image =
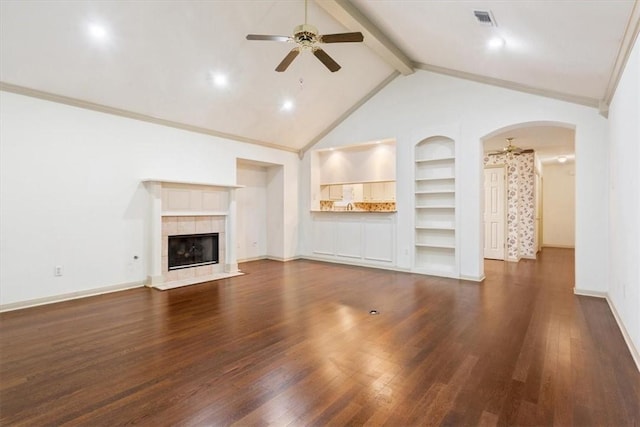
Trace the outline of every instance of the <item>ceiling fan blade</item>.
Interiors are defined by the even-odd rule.
[[[523,149],[516,153],[516,154],[520,155],[521,154],[534,153],[534,150],[532,149]]]
[[[323,35],[319,36],[319,41],[323,43],[332,43],[355,42],[363,42],[364,38],[361,32],[353,32],[349,33],[343,33],[331,34]]]
[[[333,60],[325,51],[319,48],[313,49],[313,53],[332,73],[337,71],[342,67],[338,63]]]
[[[275,71],[280,72],[281,72],[285,71],[288,67],[298,55],[300,52],[299,48],[293,48],[287,55],[276,68]]]
[[[246,36],[247,41],[248,40],[269,41],[276,41],[283,42],[292,41],[292,38],[288,36],[268,35],[262,35],[250,34]]]

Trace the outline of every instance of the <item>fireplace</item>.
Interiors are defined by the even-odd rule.
[[[236,229],[235,190],[240,186],[202,183],[170,181],[157,179],[145,179],[144,182],[150,196],[150,225],[151,251],[148,274],[148,285],[154,288],[164,290],[236,276],[242,274],[238,269],[235,251]]]
[[[205,233],[203,234],[177,235],[172,235],[168,236],[168,270],[175,270],[219,263],[219,233]]]

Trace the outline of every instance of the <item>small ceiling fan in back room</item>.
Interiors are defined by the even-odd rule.
[[[295,27],[293,31],[293,36],[263,35],[250,34],[246,36],[246,40],[293,42],[297,45],[289,52],[276,68],[275,71],[280,72],[285,71],[302,50],[309,50],[332,72],[336,72],[342,67],[326,53],[318,44],[323,44],[353,42],[362,42],[364,38],[361,32],[355,32],[319,35],[316,27],[307,23],[307,0],[305,0],[305,23]]]
[[[532,149],[523,149],[512,144],[512,141],[516,138],[510,137],[506,139],[508,145],[499,150],[493,151],[488,154],[493,156],[503,154],[514,155],[518,155],[526,153],[532,153],[535,151]]]

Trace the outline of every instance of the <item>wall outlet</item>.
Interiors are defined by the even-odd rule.
[[[54,276],[62,276],[63,274],[63,267],[61,266],[55,266],[54,269]]]

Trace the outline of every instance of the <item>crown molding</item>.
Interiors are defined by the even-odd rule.
[[[556,91],[543,89],[536,87],[505,80],[480,75],[428,64],[420,63],[415,62],[414,67],[418,69],[468,80],[491,85],[517,91],[559,100],[595,108],[599,108],[600,102],[598,99],[564,93]]]
[[[155,124],[226,139],[295,153],[299,153],[297,149],[268,142],[249,138],[192,125],[181,123],[108,106],[61,95],[51,93],[0,81],[0,91],[9,92],[85,109]]]
[[[395,71],[386,78],[351,107],[347,110],[301,149],[299,151],[299,157],[302,159],[305,153],[350,116],[370,99],[385,87],[392,81],[401,74],[399,71]]]
[[[609,81],[602,99],[601,107],[601,111],[608,112],[608,108],[613,98],[627,62],[640,32],[640,0],[635,0],[634,5],[621,42],[610,76]]]

